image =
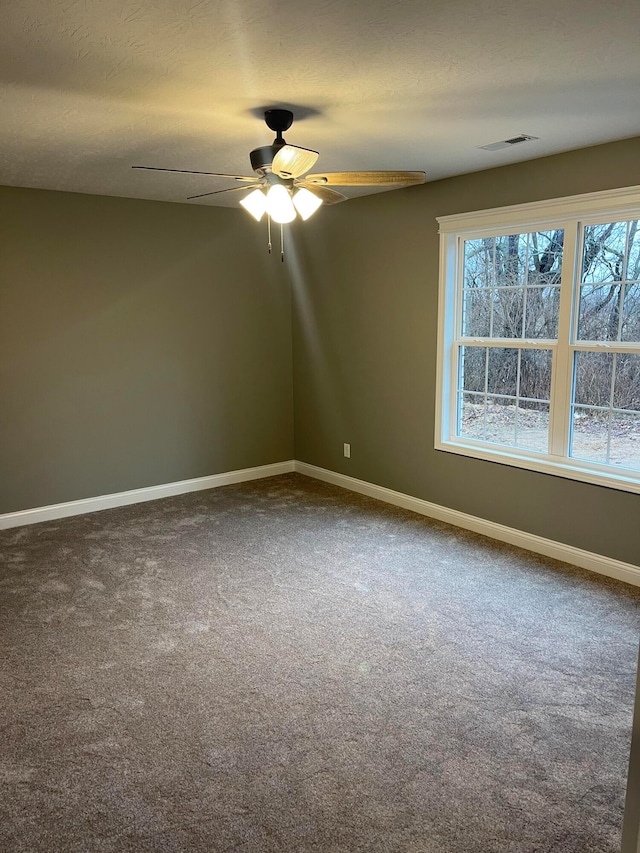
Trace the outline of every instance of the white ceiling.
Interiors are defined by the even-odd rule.
[[[431,180],[640,134],[640,0],[315,0],[123,0],[20,0],[3,6],[0,40],[0,184],[183,202],[188,195],[233,185],[218,179],[133,171],[132,164],[251,174],[247,152],[274,139],[260,117],[265,107],[288,106],[299,117],[285,136],[288,142],[321,151],[315,170],[423,169]],[[541,138],[506,151],[488,152],[477,147],[523,133]],[[237,205],[236,193],[192,203]]]

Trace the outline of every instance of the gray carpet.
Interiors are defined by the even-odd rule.
[[[0,533],[1,574],[0,847],[3,851],[325,851],[329,853],[614,853],[619,847],[640,619],[638,591],[294,474]]]

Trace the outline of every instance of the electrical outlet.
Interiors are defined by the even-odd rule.
[[[344,457],[349,458],[350,458],[351,454],[351,448],[349,443],[344,443],[343,447],[344,449]]]

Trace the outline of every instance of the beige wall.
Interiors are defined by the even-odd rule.
[[[437,216],[630,185],[640,185],[640,138],[355,200],[321,211],[316,218],[295,230],[297,255],[292,265],[294,309],[294,379],[296,458],[515,528],[636,564],[640,563],[640,496],[434,450],[434,411],[438,273]],[[352,459],[342,456],[343,442],[351,442]]]
[[[247,220],[242,211],[0,187],[0,513],[276,462],[293,457],[290,292],[279,258],[267,256],[265,231]]]

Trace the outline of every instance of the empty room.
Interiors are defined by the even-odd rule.
[[[0,848],[8,853],[118,853],[122,851],[281,853],[637,853],[640,849],[640,198],[640,7],[636,2],[438,3],[183,2],[27,2],[5,7],[0,43]]]

